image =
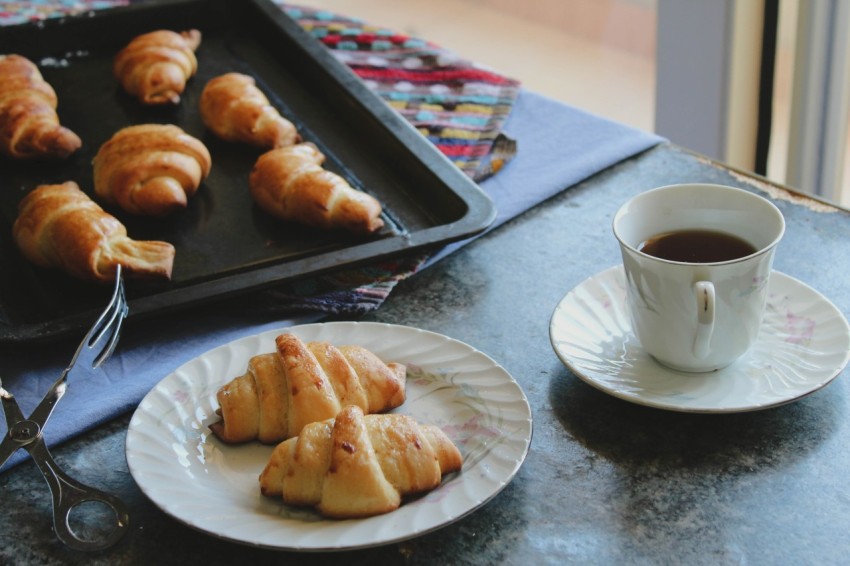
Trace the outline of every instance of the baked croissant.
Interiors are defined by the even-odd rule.
[[[256,439],[264,443],[275,443],[298,434],[306,424],[332,418],[346,405],[356,405],[368,413],[386,411],[401,405],[405,399],[406,366],[395,363],[386,364],[370,351],[358,346],[335,346],[322,342],[305,343],[293,334],[285,333],[276,338],[276,352],[255,356],[249,360],[247,372],[221,387],[216,395],[222,420],[211,425],[211,429],[223,442],[236,443]]]
[[[69,181],[62,184],[39,186],[22,199],[19,205],[19,214],[13,225],[13,237],[24,256],[30,261],[40,266],[60,268],[80,279],[104,282],[114,281],[116,268],[120,264],[125,275],[134,278],[153,277],[170,278],[175,251],[171,244],[159,241],[138,241],[130,239],[123,224],[105,211],[82,191],[75,182]]]
[[[81,147],[81,140],[74,132],[60,125],[56,111],[58,100],[54,89],[45,81],[36,65],[23,56],[13,54],[0,56],[0,89],[0,152],[12,157],[21,159],[41,157],[51,157],[66,158]]]
[[[357,233],[372,233],[383,226],[381,205],[375,198],[350,186],[342,177],[322,168],[325,157],[312,143],[302,143],[296,145],[274,149],[260,156],[254,166],[249,178],[250,191],[254,199],[261,208],[279,218],[325,229],[340,228]]]
[[[113,64],[113,73],[127,92],[137,97],[142,104],[151,105],[178,104],[187,82],[197,72],[197,62],[195,51],[201,43],[201,33],[197,30],[190,30],[179,33],[167,30],[160,30],[137,36],[116,55]]]
[[[263,148],[271,148],[292,145],[300,139],[294,125],[280,114],[270,103],[268,99],[256,85],[253,77],[238,73],[228,73],[209,80],[202,93],[199,104],[200,115],[205,125],[215,134],[226,141],[246,143]]]
[[[356,405],[345,408],[333,419],[307,425],[298,436],[281,443],[275,448],[259,479],[261,491],[266,496],[282,496],[284,503],[301,506],[316,506],[320,513],[330,518],[357,518],[386,513],[399,508],[402,496],[426,492],[438,487],[444,474],[460,470],[462,466],[462,457],[458,449],[437,426],[419,424],[410,416],[397,414],[365,415]]]
[[[189,199],[197,190],[202,180],[208,176],[211,168],[211,155],[204,144],[175,125],[143,124],[124,128],[118,132],[100,148],[93,161],[94,188],[97,196],[107,203],[116,204],[128,212],[140,215],[161,216],[186,207]]]

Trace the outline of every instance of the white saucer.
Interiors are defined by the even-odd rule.
[[[550,339],[555,352],[564,364],[586,383],[616,397],[642,405],[676,411],[700,413],[729,413],[759,410],[791,402],[821,389],[839,375],[850,358],[850,326],[840,311],[825,297],[807,285],[776,270],[771,274],[764,324],[756,343],[750,352],[727,368],[713,372],[697,374],[674,371],[659,364],[644,351],[631,331],[631,325],[625,306],[625,280],[622,265],[608,269],[584,281],[568,293],[556,306],[550,322]]]

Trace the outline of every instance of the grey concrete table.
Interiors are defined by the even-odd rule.
[[[49,492],[31,462],[0,476],[0,564],[234,564],[300,563],[523,564],[568,563],[595,564],[844,564],[850,554],[850,432],[847,370],[826,388],[789,405],[763,411],[724,415],[685,414],[652,409],[615,399],[585,384],[562,365],[549,343],[548,326],[553,309],[566,292],[590,276],[621,261],[610,227],[614,212],[629,196],[656,186],[680,182],[712,182],[740,186],[770,196],[787,217],[787,235],[776,256],[775,267],[825,293],[846,316],[850,311],[850,214],[728,170],[670,145],[662,145],[593,177],[487,235],[399,285],[385,305],[367,319],[415,326],[449,335],[491,355],[512,374],[526,392],[533,410],[534,434],[528,457],[516,477],[498,496],[471,515],[433,533],[409,541],[371,549],[323,555],[276,552],[227,543],[191,529],[158,510],[139,490],[128,473],[123,450],[129,414],[54,451],[57,461],[79,479],[120,495],[132,507],[132,530],[115,548],[91,556],[68,550],[51,533]]]

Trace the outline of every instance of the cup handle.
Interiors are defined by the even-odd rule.
[[[697,281],[693,287],[697,305],[697,329],[693,344],[693,353],[696,358],[701,359],[705,358],[708,354],[710,350],[710,343],[713,332],[715,319],[715,289],[713,283],[706,281]]]

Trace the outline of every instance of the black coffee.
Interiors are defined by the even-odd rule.
[[[691,229],[663,233],[653,236],[638,246],[638,250],[655,257],[672,261],[692,263],[711,263],[728,261],[744,257],[757,251],[755,247],[739,237],[723,232],[708,230]]]

